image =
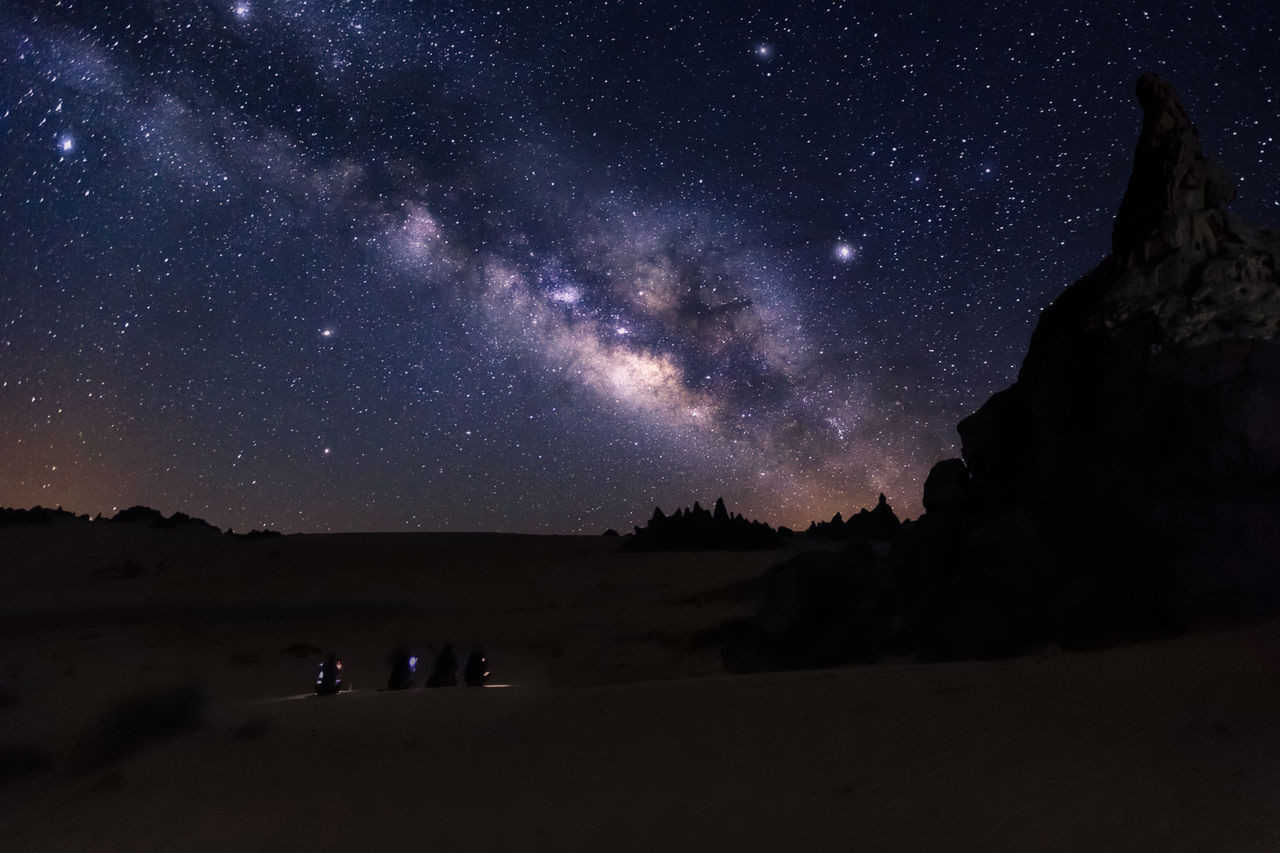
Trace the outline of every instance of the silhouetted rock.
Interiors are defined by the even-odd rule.
[[[782,541],[777,532],[763,522],[746,520],[740,515],[729,515],[722,498],[717,500],[714,512],[707,511],[696,501],[691,509],[677,511],[671,516],[666,515],[657,507],[645,528],[635,527],[635,536],[626,543],[625,548],[637,550],[682,550],[705,549],[747,550],[781,547]]]
[[[729,525],[730,518],[722,497],[716,499],[716,501],[713,512],[713,522],[719,525]]]
[[[1116,221],[1113,254],[1059,297],[1043,314],[1016,382],[958,426],[976,495],[997,512],[1002,505],[1038,506],[1044,515],[1071,514],[1088,505],[1068,537],[1136,543],[1121,550],[1144,551],[1143,542],[1178,542],[1163,572],[1172,587],[1160,593],[1180,600],[1176,621],[1241,618],[1280,595],[1280,578],[1263,569],[1268,550],[1280,544],[1245,519],[1253,510],[1280,507],[1280,274],[1280,234],[1247,222],[1224,208],[1235,194],[1233,182],[1201,150],[1197,134],[1168,83],[1146,74],[1137,85],[1145,115],[1131,180]],[[1110,564],[1106,571],[1130,573],[1129,567]]]
[[[1280,236],[1225,209],[1236,193],[1233,181],[1202,152],[1197,132],[1168,83],[1148,73],[1136,88],[1145,115],[1131,178],[1115,223],[1112,255],[1062,294],[1042,315],[1017,380],[958,426],[970,480],[965,485],[953,460],[926,485],[925,505],[967,502],[966,538],[953,561],[971,576],[988,578],[997,562],[980,537],[991,529],[1021,544],[1003,558],[1057,591],[1055,600],[1041,604],[1038,615],[1044,630],[1072,640],[1149,633],[1264,616],[1280,604],[1280,582],[1271,559],[1280,543],[1274,523],[1261,521],[1280,509],[1280,274]],[[993,597],[1007,597],[1007,580],[987,584]],[[1047,553],[1056,567],[1048,577],[1042,559]]]
[[[738,672],[776,668],[803,668],[872,661],[880,654],[888,629],[886,619],[890,600],[883,560],[864,542],[858,542],[839,552],[808,550],[770,569],[763,577],[759,609],[753,621],[735,624],[723,654],[727,668]]]
[[[967,500],[970,481],[970,475],[967,467],[962,459],[948,459],[936,463],[930,471],[924,486],[922,504],[927,512],[934,512],[963,504]]]
[[[30,525],[44,525],[62,522],[89,521],[89,517],[85,515],[76,515],[60,508],[51,509],[36,505],[30,509],[10,508],[0,508],[0,527]]]
[[[1221,168],[1203,153],[1197,128],[1190,121],[1172,86],[1154,73],[1146,73],[1137,81],[1136,94],[1144,113],[1142,129],[1134,154],[1133,170],[1113,227],[1113,253],[1119,257],[1135,251],[1150,258],[1150,239],[1167,221],[1179,219],[1185,214],[1224,209],[1236,196],[1236,184]]]
[[[163,525],[168,521],[160,511],[140,505],[136,505],[120,511],[108,521],[112,523],[147,523],[158,527]]]
[[[824,662],[863,659],[865,646],[940,658],[1001,656],[1050,642],[1083,646],[1239,622],[1280,612],[1280,576],[1274,558],[1280,543],[1280,235],[1229,212],[1235,184],[1201,150],[1198,135],[1168,83],[1146,74],[1137,85],[1144,118],[1131,178],[1115,223],[1112,253],[1047,307],[1038,324],[1016,382],[959,424],[963,457],[935,464],[924,487],[925,514],[903,530],[885,559],[873,561],[813,557],[773,571],[757,615],[726,649],[726,659]]]
[[[48,524],[73,522],[80,523],[95,522],[148,524],[161,529],[194,528],[218,531],[218,528],[201,519],[192,517],[182,512],[176,512],[168,518],[158,511],[144,506],[134,506],[120,512],[110,519],[105,519],[100,513],[92,520],[88,514],[74,514],[61,508],[49,509],[36,505],[30,509],[0,508],[0,527],[20,525]]]
[[[283,535],[280,532],[267,529],[260,530],[254,529],[242,534],[238,534],[228,528],[227,535],[237,539],[248,540],[255,540],[277,538]]]
[[[118,513],[110,519],[110,523],[147,524],[154,528],[165,529],[205,529],[215,532],[221,532],[218,528],[201,519],[192,517],[182,512],[176,512],[167,518],[159,511],[145,506],[133,506]]]
[[[829,522],[813,522],[805,533],[809,536],[816,539],[836,541],[864,541],[891,542],[899,535],[901,523],[882,492],[875,508],[871,510],[863,509],[846,520],[837,512]]]

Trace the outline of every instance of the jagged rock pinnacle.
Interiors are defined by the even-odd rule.
[[[1137,81],[1136,94],[1144,113],[1142,130],[1135,150],[1133,171],[1113,227],[1113,253],[1122,255],[1137,249],[1169,218],[1199,211],[1224,208],[1236,195],[1236,185],[1229,175],[1204,154],[1196,127],[1191,122],[1171,84],[1154,73],[1145,73]]]

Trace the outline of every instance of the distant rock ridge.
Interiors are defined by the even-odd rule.
[[[870,659],[886,651],[944,658],[1001,656],[1052,642],[1079,646],[1243,622],[1280,613],[1280,340],[1280,235],[1226,209],[1237,193],[1233,180],[1203,152],[1197,132],[1169,82],[1145,73],[1136,84],[1143,120],[1132,172],[1113,227],[1111,254],[1043,311],[1016,381],[959,424],[963,458],[935,464],[924,486],[925,514],[901,532],[887,558],[865,548],[802,555],[769,571],[759,612],[724,649],[732,668],[820,665]]]
[[[126,509],[119,512],[108,521],[112,523],[126,523],[145,524],[162,529],[193,528],[208,529],[217,532],[221,530],[202,519],[193,517],[181,512],[175,512],[167,518],[160,511],[147,507],[138,505]]]
[[[730,515],[722,498],[718,498],[713,511],[706,510],[696,501],[691,509],[679,509],[669,517],[658,507],[645,527],[634,527],[634,536],[629,539],[625,547],[632,550],[678,550],[711,549],[747,550],[782,547],[782,535],[767,524],[754,520],[748,521],[740,514]]]
[[[830,521],[822,522],[812,522],[805,532],[809,536],[816,539],[836,541],[865,541],[888,542],[895,540],[901,529],[901,522],[887,501],[885,495],[881,493],[875,508],[871,510],[863,509],[845,521],[839,512]]]
[[[89,515],[77,515],[61,508],[51,509],[37,505],[29,509],[17,508],[0,508],[0,527],[15,526],[52,524],[56,522],[73,521],[90,521]]]
[[[0,527],[13,526],[43,525],[57,523],[83,523],[96,522],[117,525],[129,524],[165,530],[205,530],[216,533],[222,532],[219,528],[202,519],[190,516],[182,512],[175,512],[166,518],[162,512],[146,506],[136,505],[120,511],[110,518],[106,518],[99,514],[95,519],[86,514],[77,515],[61,508],[51,509],[37,505],[30,509],[12,508],[0,508]],[[245,539],[271,538],[282,534],[269,530],[253,530],[244,534],[237,534],[228,528],[227,535]]]

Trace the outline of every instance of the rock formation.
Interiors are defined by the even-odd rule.
[[[626,547],[633,550],[679,550],[712,549],[748,550],[781,547],[782,540],[778,533],[767,524],[754,520],[748,521],[740,514],[729,515],[722,498],[718,498],[713,511],[709,512],[696,501],[691,509],[682,509],[669,516],[657,507],[646,527],[634,527],[635,535],[628,540]]]
[[[148,507],[138,505],[122,510],[110,519],[111,523],[149,524],[150,526],[162,529],[175,529],[183,527],[192,527],[205,528],[215,531],[219,530],[202,519],[195,518],[181,512],[176,512],[167,518],[159,511]]]
[[[32,525],[47,525],[64,522],[88,521],[89,517],[85,515],[76,515],[60,508],[52,509],[36,505],[30,509],[16,508],[0,508],[0,527]]]
[[[868,649],[915,652],[934,657],[996,656],[1051,642],[1082,645],[1244,621],[1280,612],[1280,388],[1280,236],[1229,211],[1236,185],[1202,150],[1197,132],[1168,82],[1151,73],[1138,80],[1137,93],[1144,116],[1131,176],[1114,225],[1111,254],[1043,311],[1016,382],[959,424],[963,457],[935,464],[924,487],[925,514],[900,535],[887,559],[869,560],[865,554],[844,559],[844,585],[834,583],[832,565],[776,571],[750,632],[725,649],[729,664],[747,667],[862,659]],[[784,605],[811,599],[809,587],[825,590],[823,610]],[[843,630],[856,639],[829,640]]]
[[[1149,73],[1137,83],[1144,120],[1131,178],[1113,230],[1113,252],[1097,268],[1067,289],[1043,314],[1016,382],[959,425],[964,459],[977,483],[995,498],[1053,502],[1069,495],[1087,499],[1201,500],[1211,491],[1219,498],[1253,492],[1275,494],[1280,481],[1280,350],[1276,339],[1280,308],[1277,268],[1280,234],[1247,222],[1224,207],[1235,195],[1234,183],[1201,150],[1198,135],[1169,84]]]
[[[896,538],[901,528],[901,522],[889,505],[884,494],[880,494],[876,507],[872,510],[862,509],[845,521],[839,512],[828,522],[813,522],[806,531],[807,535],[816,539],[840,541],[865,541],[890,542]]]

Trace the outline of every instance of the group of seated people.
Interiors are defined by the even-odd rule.
[[[391,669],[387,684],[387,690],[402,690],[414,687],[418,658],[407,646],[402,645],[394,649],[388,659]],[[427,688],[458,686],[458,669],[456,656],[451,644],[446,643],[436,657],[430,674],[425,683]],[[345,687],[341,661],[337,654],[331,653],[321,663],[314,691],[321,695],[330,695],[342,691]],[[478,647],[471,651],[463,668],[462,679],[466,686],[483,687],[488,680],[489,672],[483,650]]]

